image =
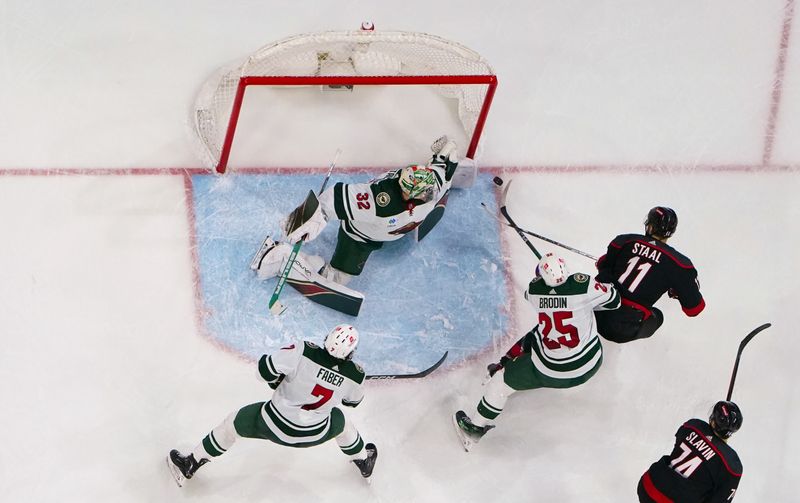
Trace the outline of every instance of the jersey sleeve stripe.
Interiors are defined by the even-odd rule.
[[[702,312],[706,306],[704,299],[701,298],[700,302],[696,307],[688,308],[682,307],[682,309],[686,315],[692,317],[696,316]]]
[[[621,304],[621,296],[619,292],[616,288],[612,288],[612,295],[610,299],[601,305],[601,309],[612,310],[618,308]]]
[[[347,218],[347,215],[345,207],[345,201],[344,184],[340,182],[334,185],[334,209],[338,219],[342,220]]]
[[[259,373],[264,380],[268,382],[273,382],[280,378],[280,373],[275,369],[274,365],[271,360],[271,357],[267,355],[263,355],[259,360],[258,367]]]

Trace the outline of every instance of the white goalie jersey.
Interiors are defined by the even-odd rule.
[[[399,184],[400,170],[388,172],[381,177],[366,183],[347,184],[339,182],[319,196],[319,201],[327,219],[338,218],[344,232],[357,241],[383,242],[396,240],[413,231],[436,208],[437,204],[451,187],[451,177],[458,163],[444,161],[440,163],[434,162],[427,166],[432,169],[435,175],[435,195],[430,201],[424,202],[415,200],[409,201],[404,200]]]

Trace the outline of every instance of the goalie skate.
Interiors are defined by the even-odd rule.
[[[272,237],[268,235],[264,240],[256,254],[252,257],[250,264],[250,269],[254,271],[258,270],[261,264],[262,259],[264,258],[271,248],[272,248],[277,244],[270,238]]]

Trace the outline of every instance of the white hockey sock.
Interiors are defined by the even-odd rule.
[[[362,460],[367,458],[367,452],[364,448],[364,443],[360,435],[351,422],[345,419],[345,424],[343,432],[336,437],[336,441],[343,453],[349,456],[351,460]]]
[[[234,427],[234,422],[237,412],[233,412],[221,424],[216,427],[207,435],[203,439],[200,444],[193,449],[192,453],[197,461],[203,458],[210,460],[223,454],[235,443],[239,436]]]
[[[476,413],[471,418],[474,424],[481,426],[485,426],[492,423],[495,418],[501,413],[507,401],[511,394],[516,391],[504,382],[504,369],[496,373],[485,387],[485,393],[476,408]]]

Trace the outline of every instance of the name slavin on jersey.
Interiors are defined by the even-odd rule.
[[[555,309],[560,308],[567,308],[567,301],[566,297],[540,297],[539,302],[539,308]]]
[[[689,432],[686,438],[686,440],[691,446],[696,448],[699,452],[699,454],[707,460],[709,460],[715,456],[715,451],[707,444],[705,440],[702,436],[698,435],[694,432]]]
[[[344,378],[340,375],[330,371],[324,368],[320,368],[317,375],[317,378],[329,383],[333,385],[339,387],[342,383]]]
[[[661,252],[657,250],[640,243],[634,243],[632,250],[633,254],[639,255],[655,262],[656,263],[660,263],[661,256]]]

